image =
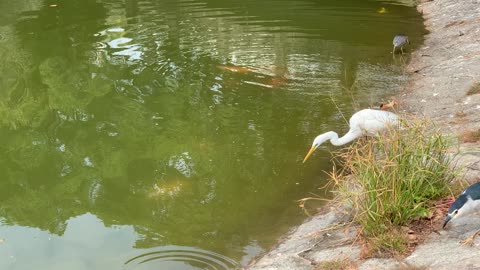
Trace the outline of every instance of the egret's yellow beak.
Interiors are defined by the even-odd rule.
[[[314,151],[316,148],[317,147],[312,146],[309,151],[306,155],[303,161],[303,163],[307,160]]]

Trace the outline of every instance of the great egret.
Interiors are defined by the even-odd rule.
[[[362,136],[377,136],[378,133],[384,130],[389,126],[397,125],[399,121],[397,115],[391,112],[381,110],[369,109],[363,109],[352,115],[349,121],[350,129],[343,137],[339,138],[337,132],[330,131],[319,135],[315,138],[311,147],[303,161],[304,163],[314,151],[323,143],[328,140],[334,145],[337,146],[343,145],[352,141]]]

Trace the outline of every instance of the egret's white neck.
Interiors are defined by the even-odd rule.
[[[339,138],[337,133],[332,131],[330,131],[316,137],[313,144],[320,145],[326,141],[329,140],[333,145],[338,146],[343,145],[352,141],[357,138],[361,135],[361,133],[349,131],[345,135],[340,138]]]

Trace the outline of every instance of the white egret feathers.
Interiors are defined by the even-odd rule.
[[[337,146],[346,144],[362,136],[377,136],[378,133],[383,131],[389,126],[393,126],[398,125],[399,120],[396,114],[387,111],[370,109],[364,109],[352,115],[349,121],[350,130],[345,135],[339,138],[338,133],[331,131],[319,135],[315,138],[309,151],[302,162],[305,162],[309,157],[320,145],[329,140],[332,144]]]

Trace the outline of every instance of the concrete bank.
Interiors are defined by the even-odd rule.
[[[463,167],[461,179],[472,183],[480,180],[480,143],[475,141],[475,131],[480,130],[480,0],[436,0],[424,2],[417,7],[424,14],[426,27],[431,33],[427,35],[424,45],[412,54],[412,59],[407,67],[407,72],[411,74],[411,79],[405,88],[406,90],[398,96],[401,110],[430,118],[447,134],[460,137],[458,148],[454,150],[458,166]],[[387,259],[361,259],[361,247],[356,242],[355,228],[341,229],[325,232],[320,231],[349,219],[332,208],[324,214],[319,214],[310,219],[287,235],[275,248],[249,265],[246,269],[255,270],[263,269],[302,270],[322,269],[328,262],[340,261],[347,262],[334,269],[433,269],[437,270],[448,269],[480,269],[480,237],[476,238],[473,246],[464,246],[459,243],[480,228],[480,215],[455,220],[447,229],[429,234],[424,242],[416,247],[412,254],[405,258]]]

